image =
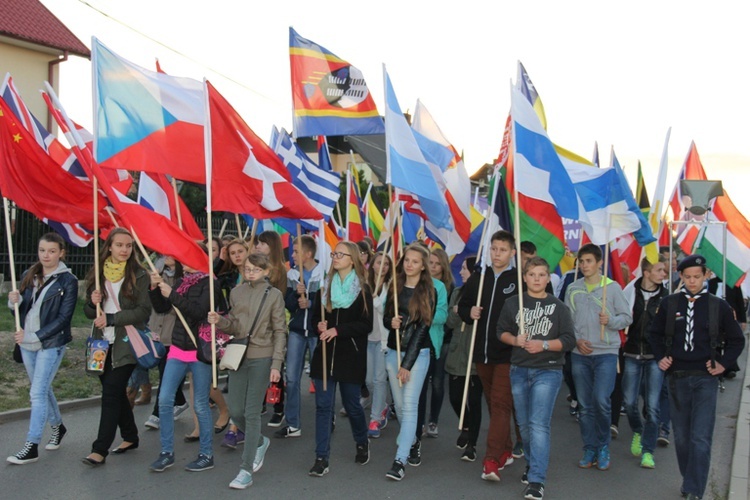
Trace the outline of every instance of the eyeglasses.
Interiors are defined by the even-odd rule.
[[[260,273],[264,271],[264,269],[257,267],[253,267],[255,268],[245,268],[245,273],[252,274],[256,273]]]
[[[349,254],[342,252],[331,252],[330,257],[333,258],[340,259],[344,257],[345,256],[347,256],[351,257],[351,254]]]

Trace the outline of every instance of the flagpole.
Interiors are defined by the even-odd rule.
[[[351,185],[352,179],[351,172],[351,168],[349,165],[347,168],[347,183],[345,197],[345,212],[347,215],[346,219],[345,232],[345,239],[350,241],[350,218],[349,205],[351,201]]]
[[[99,292],[101,288],[100,277],[99,238],[98,195],[98,185],[97,176],[92,176],[93,200],[94,235],[93,237],[94,245],[94,257],[95,290]],[[101,303],[97,303],[96,306],[97,317],[102,314]]]
[[[392,272],[392,283],[394,315],[398,315],[398,298],[396,268],[397,255],[396,250],[396,246],[394,243],[393,248],[393,254],[391,270]],[[397,371],[400,371],[401,367],[401,349],[400,328],[396,328],[396,336],[397,366]],[[392,233],[391,233],[395,240],[396,220],[392,218],[393,222]],[[388,184],[388,191],[389,199],[392,199],[392,185]],[[399,379],[399,387],[403,386],[401,379]],[[399,215],[399,211],[397,207],[396,214],[397,218]]]
[[[177,186],[175,178],[171,176],[171,183],[173,190],[175,205],[177,217],[178,226],[182,231],[183,227],[180,200],[178,194]]]
[[[251,245],[254,240],[256,235],[258,223],[258,219],[254,219],[253,222],[251,230],[250,239]]]
[[[237,228],[237,237],[238,239],[241,238],[242,232],[241,227],[240,218],[239,214],[235,213],[235,221]]]
[[[224,219],[219,233],[218,238],[221,239],[225,231],[228,221],[227,219]],[[212,225],[210,220],[211,214],[211,210],[207,209],[208,218],[207,223],[207,233],[212,236],[211,231],[210,229]]]
[[[5,225],[7,242],[9,254],[9,262],[11,277],[11,286],[13,292],[17,292],[15,263],[14,258],[11,230],[10,215],[9,202],[7,198],[3,197],[4,212],[5,218]],[[17,332],[21,330],[20,320],[19,303],[15,301],[14,306],[15,327]]]
[[[520,212],[518,186],[518,173],[513,170],[514,208],[515,222],[514,233],[516,250],[517,284],[519,291],[518,295],[519,299],[519,336],[524,338],[524,346],[526,341],[524,304],[523,299],[523,270],[520,265],[521,259],[521,251]],[[515,146],[515,127],[512,125],[512,131],[513,143]],[[511,149],[509,157],[515,160],[514,155]]]
[[[325,321],[326,313],[324,301],[324,290],[323,286],[326,282],[326,270],[323,266],[323,281],[319,289],[318,294],[321,311],[321,321]],[[321,343],[321,348],[323,372],[323,390],[327,392],[327,356],[325,343]],[[319,220],[318,235],[318,249],[321,249],[319,256],[319,261],[322,262],[323,258],[323,253],[322,248],[325,241],[325,233],[324,222]]]
[[[480,240],[480,246],[476,261],[481,266],[481,270],[476,305],[476,307],[480,307],[484,287],[483,285],[486,273],[486,267],[482,260],[482,256],[486,251],[485,247],[488,227],[491,223],[491,214],[494,213],[494,207],[497,195],[497,190],[495,188],[487,216],[485,219]],[[478,319],[474,319],[467,362],[467,366],[461,408],[461,412],[459,418],[459,430],[463,430],[463,426],[464,420],[473,360],[473,354],[478,326]],[[495,184],[497,184],[497,178]]]
[[[204,150],[206,174],[207,218],[207,234],[212,235],[212,196],[211,192],[212,170],[211,127],[210,107],[208,91],[208,81],[204,78],[203,82],[204,92],[205,115],[204,138]],[[216,325],[211,322],[211,346],[212,368],[212,388],[218,387],[216,364]],[[210,312],[215,312],[214,281],[214,273],[211,252],[207,254],[209,274],[209,290]],[[227,223],[225,219],[222,229],[222,234]]]

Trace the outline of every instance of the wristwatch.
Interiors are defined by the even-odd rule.
[[[542,346],[544,351],[548,351],[550,346],[549,347],[549,343],[545,340],[544,342],[543,340],[543,346]]]

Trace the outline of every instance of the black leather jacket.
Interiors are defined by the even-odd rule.
[[[36,333],[42,344],[43,349],[49,349],[63,346],[72,341],[71,328],[71,322],[77,302],[78,286],[78,280],[71,272],[67,271],[56,274],[48,279],[54,280],[47,285],[40,311],[40,328]],[[21,293],[23,300],[19,306],[20,320],[22,327],[25,323],[26,316],[32,306],[33,298],[33,288],[29,287]]]
[[[408,303],[414,290],[404,287],[398,297],[399,309],[398,313],[402,318],[402,322],[400,348],[404,356],[401,362],[401,367],[410,371],[415,363],[422,349],[429,348],[432,356],[434,353],[434,348],[429,334],[430,326],[422,322],[404,322],[403,319],[408,318]],[[387,345],[391,349],[396,349],[396,331],[391,328],[391,322],[394,315],[386,313],[383,319],[384,326],[389,329],[389,333]],[[433,302],[432,306],[434,318],[435,303]]]

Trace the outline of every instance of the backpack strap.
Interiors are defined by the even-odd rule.
[[[712,294],[708,294],[708,311],[709,331],[711,351],[710,355],[711,367],[715,369],[715,359],[716,351],[723,345],[723,338],[720,338],[719,327],[718,322],[720,299]]]

